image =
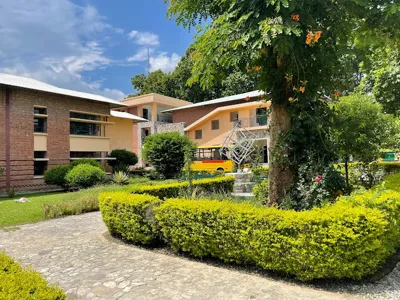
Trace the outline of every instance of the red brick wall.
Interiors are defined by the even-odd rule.
[[[187,109],[179,110],[172,112],[173,123],[177,123],[184,122],[186,127],[201,118],[215,109],[219,107],[238,104],[246,102],[245,98],[244,100],[232,101],[223,103],[204,106],[191,108]]]
[[[5,168],[6,164],[6,160],[5,159],[6,155],[5,146],[5,89],[1,87],[0,88],[0,168]],[[0,190],[5,188],[6,180],[5,174],[3,174],[0,178]]]
[[[44,187],[44,180],[33,178],[34,169],[33,165],[34,149],[34,105],[46,106],[48,115],[47,122],[47,157],[49,158],[48,167],[69,163],[70,152],[69,137],[70,125],[69,116],[70,110],[75,110],[103,114],[109,114],[110,106],[109,104],[70,97],[21,89],[12,89],[10,102],[11,128],[10,132],[11,136],[11,187],[17,191],[24,190],[32,190]],[[5,153],[4,146],[5,142],[4,121],[2,116],[0,122],[0,166],[5,160]],[[4,114],[5,93],[3,88],[0,99],[0,113]],[[5,188],[4,180],[0,178],[0,190]]]

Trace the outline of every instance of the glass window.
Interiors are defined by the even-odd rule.
[[[211,123],[212,130],[218,130],[219,128],[219,120],[212,120],[212,125]]]
[[[47,109],[45,108],[34,107],[34,114],[38,114],[47,115]]]
[[[195,133],[195,139],[202,139],[202,130],[196,130]]]
[[[34,132],[41,133],[46,133],[47,131],[47,119],[45,118],[34,118]]]
[[[70,134],[73,135],[96,136],[101,136],[101,125],[99,124],[85,123],[71,121],[70,124]]]
[[[75,112],[70,112],[70,118],[84,119],[91,120],[95,120],[99,121],[101,116],[88,114]]]
[[[234,122],[238,120],[239,116],[238,112],[231,112],[230,115],[230,122]]]
[[[46,158],[46,151],[34,151],[34,158]]]

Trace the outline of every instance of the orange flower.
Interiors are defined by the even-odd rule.
[[[314,33],[310,32],[307,34],[306,43],[308,45],[312,44],[313,40],[313,34]]]
[[[335,97],[339,97],[340,95],[340,94],[337,90],[334,94]]]
[[[246,96],[245,100],[248,101],[250,100],[250,96]]]
[[[255,66],[254,69],[255,71],[259,71],[260,69],[260,67],[259,66]]]
[[[297,14],[292,14],[291,17],[291,19],[297,22],[301,21],[300,20],[300,16]]]
[[[305,87],[303,86],[298,89],[304,94],[305,90]]]
[[[322,34],[322,31],[317,31],[316,33],[315,31],[314,38],[314,42],[317,43],[320,38]]]

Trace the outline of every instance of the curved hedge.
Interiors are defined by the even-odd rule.
[[[158,197],[161,199],[174,198],[179,196],[181,192],[188,188],[189,184],[186,180],[185,182],[158,185],[148,186],[137,186],[132,189],[132,193],[139,194],[147,194]],[[224,193],[231,193],[233,190],[233,186],[235,181],[235,177],[218,177],[216,178],[202,179],[193,181],[193,185],[198,193],[211,193],[215,192]]]
[[[156,224],[152,207],[162,204],[160,199],[149,195],[141,195],[131,194],[124,192],[110,192],[108,193],[101,193],[99,196],[99,205],[103,220],[112,235],[120,238],[128,242],[143,244],[151,244],[156,243],[159,239],[159,231]]]
[[[49,285],[39,272],[37,272],[29,268],[23,268],[10,257],[3,252],[0,252],[0,299],[20,299],[43,300],[60,300],[67,299],[67,297],[63,291],[56,286]]]
[[[274,208],[259,209],[249,205],[212,201],[197,201],[177,199],[170,199],[155,209],[157,219],[164,235],[174,249],[187,252],[197,257],[213,257],[240,264],[254,264],[266,269],[294,275],[301,280],[310,280],[318,278],[348,278],[359,279],[364,276],[375,272],[380,264],[394,251],[389,242],[389,225],[383,213],[377,209],[350,205],[345,202],[339,202],[335,205],[304,212],[285,211]]]

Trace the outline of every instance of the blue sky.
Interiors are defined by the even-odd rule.
[[[64,88],[99,94],[118,100],[134,91],[129,80],[133,75],[146,72],[147,62],[147,49],[150,49],[151,70],[161,69],[167,72],[172,71],[183,54],[192,41],[193,32],[177,26],[175,22],[166,18],[167,5],[161,0],[91,0],[0,0],[0,72],[30,77]]]

